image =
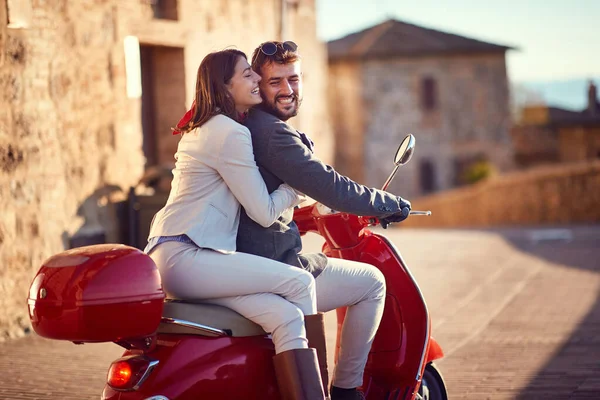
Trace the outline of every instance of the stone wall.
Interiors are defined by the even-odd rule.
[[[0,152],[2,156],[0,174],[0,307],[0,338],[18,336],[28,324],[26,304],[27,289],[34,274],[44,259],[68,246],[72,237],[83,232],[88,235],[103,234],[109,239],[115,237],[118,226],[107,204],[125,187],[135,183],[143,168],[143,159],[140,150],[141,136],[135,120],[139,104],[119,94],[124,91],[123,60],[119,44],[115,2],[95,2],[57,1],[52,3],[34,2],[29,24],[20,29],[8,28],[4,18],[0,25],[5,44],[3,62],[0,68],[0,83],[2,95],[0,99]],[[0,9],[6,10],[6,1],[0,1]]]
[[[600,159],[600,120],[596,125],[584,126],[566,126],[558,128],[559,136],[559,145],[558,154],[561,162],[574,162],[588,160]]]
[[[515,160],[519,167],[530,167],[538,165],[564,163],[569,163],[600,158],[600,121],[594,124],[590,123],[553,124],[543,120],[538,123],[532,123],[533,111],[540,111],[541,106],[534,109],[526,110],[530,119],[511,128],[511,135],[514,147]]]
[[[192,102],[198,65],[207,52],[235,46],[248,53],[261,41],[278,39],[281,22],[281,2],[277,0],[200,0],[177,1],[177,12],[167,9],[170,19],[155,19],[149,2],[108,0],[56,0],[51,2],[7,0],[0,0],[0,206],[0,340],[21,335],[29,325],[25,300],[30,281],[45,258],[87,238],[112,241],[119,240],[119,224],[113,204],[124,198],[128,188],[137,183],[144,170],[141,98],[132,91],[128,93],[128,85],[136,86],[135,77],[127,76],[124,41],[127,36],[135,36],[140,44],[178,53],[184,58],[158,58],[156,68],[166,71],[178,62],[180,67],[156,95],[161,97],[161,112],[170,103],[178,103],[154,119],[161,161],[170,159],[177,141],[168,131]],[[303,0],[288,11],[291,32],[305,57],[306,97],[301,114],[294,122],[317,140],[319,154],[326,160],[331,160],[332,144],[326,112],[326,63],[324,47],[316,38],[314,0]],[[169,93],[170,86],[180,86],[184,92]]]
[[[559,160],[559,134],[556,128],[546,125],[516,125],[511,128],[511,137],[513,142],[515,159],[516,164],[520,167],[529,167],[542,164],[557,163]]]
[[[516,172],[471,186],[413,200],[413,210],[432,210],[432,217],[412,217],[402,223],[400,227],[484,227],[508,225],[526,225],[584,223],[600,223],[600,160],[534,168],[524,172]]]
[[[335,140],[335,159],[334,163],[336,170],[359,182],[364,182],[364,151],[365,147],[364,128],[364,113],[362,99],[363,86],[359,84],[361,80],[361,65],[356,62],[341,62],[329,64],[329,87],[328,96],[331,118]]]

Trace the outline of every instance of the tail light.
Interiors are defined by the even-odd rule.
[[[153,369],[160,363],[145,356],[131,355],[115,360],[111,365],[108,372],[107,381],[108,385],[115,390],[120,391],[129,391],[138,390],[151,373]]]

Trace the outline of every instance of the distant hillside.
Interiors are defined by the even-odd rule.
[[[587,94],[589,78],[574,79],[555,81],[535,81],[517,82],[512,85],[513,95],[514,100],[517,106],[521,106],[534,103],[544,103],[548,105],[563,108],[579,111],[587,106]],[[592,78],[598,87],[600,87],[600,76]]]

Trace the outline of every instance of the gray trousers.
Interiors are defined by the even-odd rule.
[[[261,257],[241,252],[226,254],[178,242],[166,242],[157,246],[150,254],[160,270],[163,288],[171,298],[200,300],[227,307],[262,326],[264,330],[271,333],[276,353],[294,349],[308,347],[304,325],[304,316],[349,306],[342,330],[340,354],[332,381],[335,386],[349,388],[360,386],[362,382],[364,366],[383,311],[385,292],[385,281],[380,271],[368,264],[330,258],[326,269],[315,279],[307,272],[299,268]]]
[[[344,306],[348,307],[342,328],[338,361],[333,374],[332,384],[341,388],[354,388],[361,385],[363,380],[363,373],[369,352],[383,313],[386,292],[384,275],[376,268],[368,264],[333,258],[328,258],[328,265],[316,279],[317,305],[318,312],[327,312]]]

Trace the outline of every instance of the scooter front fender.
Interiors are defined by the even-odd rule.
[[[433,361],[443,358],[444,354],[442,349],[438,342],[432,337],[430,337],[429,343],[429,347],[427,356],[426,360],[426,364],[428,364]]]

